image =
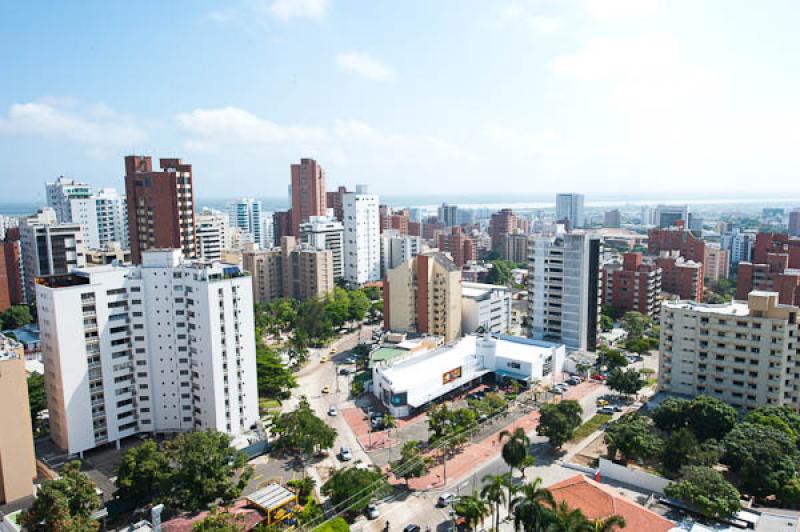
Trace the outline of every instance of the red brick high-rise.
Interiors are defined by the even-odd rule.
[[[299,235],[299,228],[300,224],[307,222],[311,216],[325,216],[327,207],[327,197],[324,172],[321,166],[314,159],[302,158],[300,164],[291,164],[292,235]]]
[[[675,252],[669,254],[665,252],[662,256],[655,258],[655,263],[662,271],[662,280],[661,284],[663,292],[676,295],[681,299],[698,301],[702,301],[703,293],[703,263],[685,260]]]
[[[656,315],[660,307],[660,303],[662,276],[662,270],[651,261],[645,261],[640,252],[624,253],[622,264],[617,262],[604,265],[602,272],[603,293],[604,304],[623,311],[636,311],[651,318]]]
[[[192,172],[192,165],[183,163],[180,159],[159,159],[160,171],[153,171],[151,156],[125,156],[125,181],[127,200],[129,236],[132,263],[137,264],[141,262],[142,251],[152,248],[168,248],[181,249],[185,257],[193,257],[197,255],[197,247],[195,235],[194,194]]]
[[[330,192],[326,192],[326,207],[329,209],[333,209],[335,218],[342,223],[344,217],[343,210],[343,203],[344,195],[348,192],[346,188],[347,187],[339,186],[336,191]]]
[[[505,236],[513,232],[518,223],[517,218],[511,209],[503,209],[492,214],[489,226],[489,233],[491,237],[491,245],[493,251],[501,252],[505,244]]]
[[[475,260],[477,254],[475,241],[464,234],[460,227],[456,226],[451,228],[450,234],[438,234],[438,247],[440,251],[449,253],[458,268],[462,268],[468,261]]]
[[[410,217],[407,209],[396,212],[392,212],[387,206],[381,206],[380,213],[380,224],[381,232],[388,229],[399,231],[400,234],[405,235],[409,234],[409,229]]]
[[[292,216],[291,209],[284,211],[277,211],[273,213],[273,229],[274,241],[268,244],[271,247],[278,247],[284,236],[297,236],[292,234]]]
[[[680,255],[685,259],[701,263],[705,260],[705,241],[695,236],[689,231],[684,229],[681,223],[677,225],[669,228],[659,229],[651,229],[648,233],[648,255],[659,255],[663,252],[669,252],[678,251]]]
[[[20,246],[20,233],[18,228],[9,228],[7,232],[5,240],[0,241],[0,312],[4,311],[12,305],[24,303],[20,258],[21,251]]]
[[[800,239],[792,238],[785,234],[767,233],[759,233],[756,238],[752,256],[752,262],[740,262],[738,266],[736,299],[746,300],[749,293],[754,290],[774,291],[779,293],[779,302],[783,304],[795,305],[800,303],[800,255]]]

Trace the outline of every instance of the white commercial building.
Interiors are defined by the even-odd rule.
[[[299,227],[300,233],[300,242],[307,244],[318,250],[328,250],[332,252],[333,266],[333,273],[334,279],[339,279],[344,277],[343,244],[344,225],[332,216],[311,216],[308,222],[301,223]]]
[[[570,193],[559,193],[556,197],[556,221],[561,221],[568,220],[572,228],[583,228],[585,223],[584,206],[584,197],[582,194]]]
[[[406,263],[422,252],[422,238],[418,236],[400,234],[399,230],[385,229],[381,235],[381,276],[385,277],[387,272],[401,265]]]
[[[117,242],[125,249],[129,248],[127,209],[125,197],[121,195],[114,188],[103,188],[96,193],[85,198],[74,198],[69,201],[70,219],[73,223],[78,223],[82,226],[84,245],[90,249],[101,249],[113,242]]]
[[[508,287],[496,285],[467,282],[462,282],[462,330],[465,335],[475,332],[479,327],[485,332],[500,334],[508,334],[511,324],[512,291]]]
[[[565,346],[547,342],[541,342],[514,336],[469,335],[455,342],[433,350],[410,350],[406,356],[396,357],[373,366],[372,384],[374,393],[395,417],[409,416],[438,398],[461,387],[467,387],[478,382],[484,376],[491,373],[500,378],[510,378],[530,384],[551,384],[560,380],[566,354]]]
[[[767,405],[773,406],[788,405],[796,409],[800,406],[800,393],[796,386],[800,363],[797,357],[798,321],[798,306],[778,304],[778,292],[752,291],[747,302],[737,301],[718,305],[697,303],[692,301],[667,301],[662,305],[660,347],[659,390],[691,396],[703,394],[718,398],[737,408],[752,409]]]
[[[344,194],[343,205],[344,229],[344,278],[350,285],[357,286],[381,279],[379,201],[377,195],[369,194],[366,185],[357,185],[355,192],[348,192]]]
[[[47,206],[54,209],[58,223],[69,223],[73,221],[71,207],[71,201],[74,199],[88,199],[92,194],[92,190],[90,185],[75,180],[61,176],[54,182],[47,182],[46,186]]]
[[[229,217],[223,212],[208,208],[204,208],[195,218],[195,233],[197,241],[198,255],[202,258],[208,260],[220,260],[221,256],[223,250],[235,248],[232,241],[235,234],[229,228]]]
[[[258,419],[258,404],[251,278],[235,267],[222,263],[184,260],[179,249],[144,251],[141,266],[103,266],[74,270],[71,274],[40,278],[36,286],[51,435],[54,441],[69,453],[77,453],[139,433],[162,433],[211,429],[239,436],[249,431]]]
[[[262,218],[262,213],[261,202],[252,198],[242,198],[229,204],[228,209],[230,220],[230,226],[240,228],[242,232],[242,238],[248,242],[257,244],[261,247],[271,247],[272,243],[266,240],[263,233],[264,225]]]
[[[601,245],[598,236],[580,233],[570,233],[549,237],[539,237],[531,239],[529,254],[528,294],[530,305],[531,330],[530,335],[533,339],[564,343],[568,348],[592,351],[596,350],[599,311],[601,299],[599,258]]]
[[[77,223],[57,223],[55,211],[51,208],[44,208],[35,215],[23,219],[20,228],[20,239],[22,259],[23,288],[25,301],[32,304],[35,300],[35,281],[37,276],[41,276],[68,273],[73,267],[84,267],[86,263],[82,226]]]

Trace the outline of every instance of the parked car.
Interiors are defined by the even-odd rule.
[[[598,399],[596,402],[596,406],[600,407],[604,407],[609,405],[608,401],[604,399]]]
[[[331,416],[337,416],[338,413],[336,407],[330,407],[328,411],[328,415]]]
[[[352,454],[349,448],[347,447],[341,447],[340,450],[339,455],[341,460],[344,461],[348,461],[352,460]]]
[[[598,409],[597,412],[599,414],[613,415],[615,411],[614,407],[609,406],[605,406],[603,407]]]
[[[420,532],[421,530],[420,526],[415,524],[409,524],[404,527],[403,532]]]
[[[328,385],[322,386],[321,393],[326,394],[330,392],[330,386]]]
[[[377,519],[379,516],[379,512],[377,506],[377,504],[373,502],[368,505],[366,510],[365,513],[367,518],[371,520]]]
[[[566,383],[573,386],[581,383],[581,382],[580,378],[576,377],[570,377],[570,378],[566,380]]]
[[[437,507],[444,507],[449,505],[455,498],[455,494],[447,492],[440,495],[437,501]]]
[[[351,372],[350,368],[344,367],[343,367],[339,369],[339,374],[342,375],[346,376],[350,374]]]
[[[607,376],[600,374],[596,374],[591,377],[594,380],[601,381],[605,381],[607,380]]]
[[[614,405],[610,408],[613,408],[614,412],[623,412],[623,408],[621,406],[617,405]]]
[[[324,363],[328,362],[329,358],[327,355],[323,355],[321,356],[320,357],[320,363]]]

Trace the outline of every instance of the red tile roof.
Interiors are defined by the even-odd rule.
[[[655,532],[667,532],[675,527],[673,523],[659,515],[621,496],[614,493],[608,488],[581,475],[576,475],[548,487],[557,503],[564,501],[572,508],[580,509],[586,517],[592,520],[596,518],[603,519],[616,514],[624,518],[626,522],[625,530]]]
[[[249,502],[245,499],[239,499],[232,506],[225,509],[225,511],[239,517],[235,522],[242,530],[247,531],[252,529],[266,519],[265,515],[257,509],[247,506]],[[192,516],[188,516],[178,517],[162,523],[162,532],[192,532],[194,524],[203,520],[208,516],[209,512],[205,511]]]

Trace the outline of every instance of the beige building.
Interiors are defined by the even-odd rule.
[[[252,273],[254,296],[255,300],[261,303],[267,303],[282,297],[301,299],[318,296],[322,297],[334,290],[335,282],[334,263],[332,250],[320,250],[306,244],[298,245],[294,237],[286,236],[281,239],[281,247],[267,250],[259,249],[255,246],[249,244],[242,252],[243,269]]]
[[[449,344],[460,336],[462,327],[461,320],[462,291],[461,286],[461,273],[458,267],[442,252],[431,252],[422,254],[388,272],[384,281],[384,321],[386,330],[441,335]]]
[[[131,254],[129,249],[123,248],[119,242],[110,242],[105,246],[98,249],[90,249],[86,251],[86,262],[87,266],[102,265],[108,265],[115,262],[120,263],[130,263],[131,259]]]
[[[705,247],[704,270],[705,280],[715,283],[722,278],[727,278],[730,266],[729,259],[729,254],[727,250],[721,248],[719,244],[713,244],[707,243]]]
[[[752,291],[747,302],[739,301],[717,305],[703,304],[690,301],[665,302],[662,308],[661,322],[659,388],[664,391],[692,396],[704,394],[716,397],[737,408],[750,409],[765,405],[789,405],[796,408],[800,405],[800,393],[794,384],[800,376],[800,363],[797,359],[798,307],[778,303],[778,294],[774,292]]]
[[[29,408],[27,384],[23,346],[17,341],[0,334],[0,428],[0,504],[5,504],[33,494],[33,485],[36,475],[36,466],[34,450],[31,417]]]

